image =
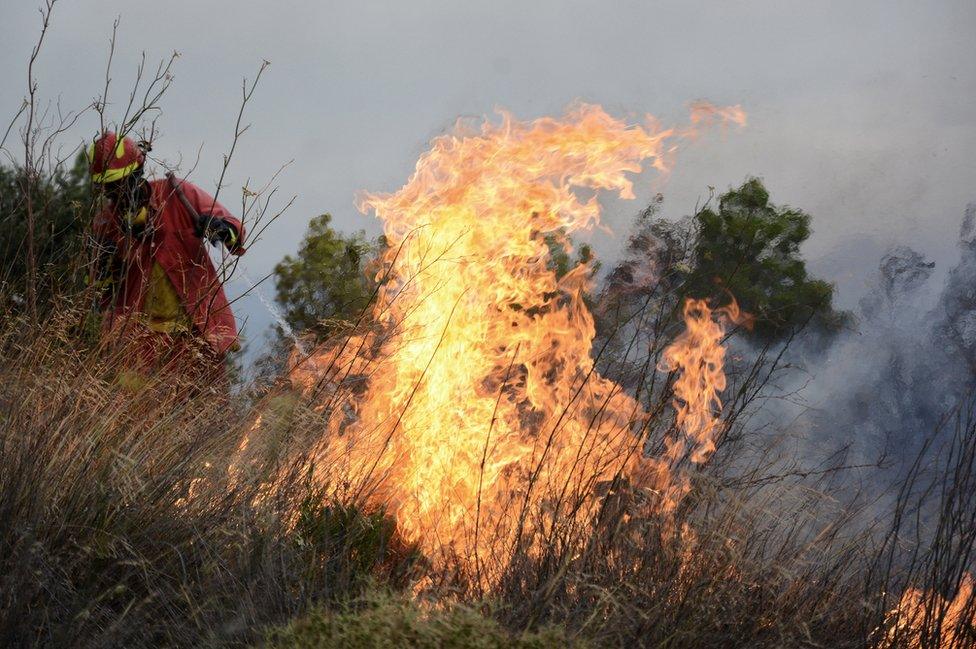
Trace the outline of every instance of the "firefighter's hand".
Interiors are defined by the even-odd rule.
[[[228,222],[222,218],[204,216],[203,219],[205,223],[204,235],[212,244],[216,245],[218,241],[224,243],[228,250],[232,250],[237,246],[239,237],[236,229]]]

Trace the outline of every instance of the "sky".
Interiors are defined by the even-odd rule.
[[[851,307],[869,288],[880,256],[889,245],[908,244],[927,255],[942,273],[958,259],[956,240],[965,205],[976,196],[976,2],[966,1],[783,1],[509,1],[318,2],[226,0],[117,3],[106,0],[62,0],[55,5],[51,27],[35,69],[41,98],[81,109],[102,92],[113,21],[120,18],[108,115],[121,114],[141,56],[154,63],[177,51],[173,84],[163,99],[152,155],[185,169],[200,155],[190,178],[213,194],[231,141],[244,78],[251,81],[264,59],[271,62],[245,112],[249,129],[238,143],[219,196],[233,210],[241,204],[241,186],[262,187],[283,166],[271,210],[294,204],[250,248],[230,292],[240,294],[298,246],[310,218],[329,211],[339,229],[379,234],[380,222],[355,210],[354,199],[359,191],[396,191],[431,138],[448,131],[459,116],[492,118],[499,107],[523,119],[559,114],[576,99],[601,104],[611,113],[639,122],[649,112],[667,123],[683,123],[690,100],[707,99],[719,105],[741,104],[750,120],[742,132],[714,133],[682,150],[666,183],[647,175],[639,180],[635,202],[606,201],[603,223],[611,230],[591,237],[598,254],[610,260],[624,242],[631,219],[656,191],[664,194],[663,216],[676,218],[691,213],[712,187],[722,191],[754,175],[764,179],[774,202],[802,208],[813,216],[813,234],[803,250],[812,271],[837,284],[840,306]],[[6,125],[26,93],[26,64],[40,25],[37,0],[5,0],[0,8],[0,119]],[[262,350],[274,288],[269,280],[235,304],[252,356]],[[100,127],[96,115],[88,114],[65,137],[66,147],[92,137]]]

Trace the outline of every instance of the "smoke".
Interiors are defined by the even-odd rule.
[[[827,345],[809,340],[800,342],[789,355],[791,364],[803,369],[785,383],[783,393],[795,396],[767,409],[765,421],[795,421],[805,457],[814,462],[828,457],[839,465],[876,465],[885,469],[879,474],[896,482],[928,441],[937,443],[946,436],[944,424],[976,386],[973,368],[976,361],[976,203],[966,208],[959,242],[961,257],[941,288],[933,285],[935,264],[908,246],[893,246],[881,257],[875,279],[858,305],[856,325]]]

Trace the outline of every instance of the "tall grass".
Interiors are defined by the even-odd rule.
[[[399,537],[395,522],[379,508],[344,496],[341,487],[313,481],[305,449],[322,434],[325,415],[284,384],[227,395],[221,388],[185,384],[177,375],[134,379],[126,373],[128,349],[106,350],[88,342],[79,327],[86,310],[64,303],[35,325],[11,315],[0,323],[0,646],[242,646],[270,641],[277,646],[327,646],[369,628],[441,634],[453,624],[482,630],[503,644],[670,647],[973,647],[973,598],[951,604],[972,565],[976,537],[976,423],[964,408],[925,449],[900,489],[879,509],[870,490],[839,502],[832,497],[836,475],[785,472],[755,451],[743,460],[742,430],[720,449],[714,463],[693,475],[692,491],[674,516],[655,516],[636,506],[644,495],[624,481],[600,487],[600,514],[591,522],[541,530],[531,552],[515,550],[497,557],[499,579],[486,587],[462,559],[430,561]],[[903,592],[913,587],[921,594],[909,609],[893,616]],[[260,436],[242,454],[241,443],[260,416]],[[375,588],[402,593],[377,605]],[[422,605],[403,604],[416,591]]]
[[[253,414],[244,399],[181,383],[177,376],[135,381],[125,375],[126,349],[109,354],[83,346],[71,330],[80,313],[63,310],[35,329],[18,319],[3,322],[0,372],[0,645],[117,646],[235,644],[254,640],[264,624],[285,621],[312,603],[339,601],[359,593],[368,575],[384,575],[394,580],[410,557],[393,547],[393,526],[378,513],[367,514],[319,499],[299,468],[251,462],[252,480],[228,481],[227,464]],[[273,497],[257,493],[268,480],[278,481]]]

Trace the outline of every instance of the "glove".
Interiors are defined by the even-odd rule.
[[[218,241],[224,243],[228,250],[233,250],[238,244],[239,236],[235,227],[227,221],[221,218],[208,215],[201,215],[201,237],[205,238],[213,244],[216,245]]]
[[[122,269],[118,253],[118,248],[113,242],[104,240],[92,240],[93,252],[93,261],[86,279],[86,283],[104,293],[109,291],[122,275]]]

